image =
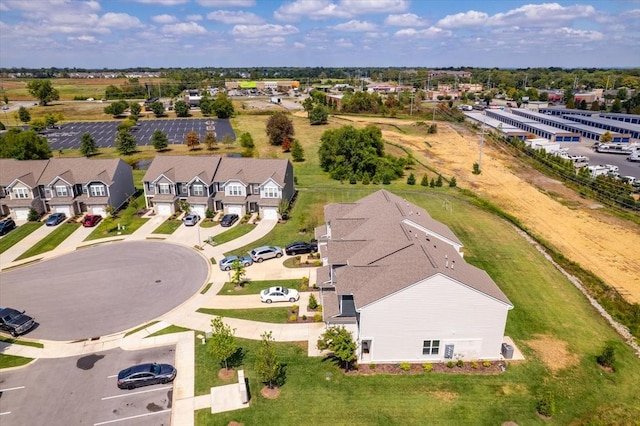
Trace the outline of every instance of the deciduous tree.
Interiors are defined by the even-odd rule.
[[[39,135],[34,130],[23,131],[18,128],[12,128],[0,135],[0,158],[13,158],[19,160],[24,160],[47,159],[51,157],[51,151],[47,139]]]
[[[137,102],[134,101],[129,104],[129,109],[132,116],[138,116],[140,113],[142,109],[141,105]]]
[[[153,112],[156,117],[160,117],[164,115],[165,111],[164,105],[161,101],[156,101],[152,103],[149,106]]]
[[[129,105],[126,101],[122,100],[117,101],[113,102],[103,109],[106,114],[114,115],[112,116],[116,117],[121,116],[128,107],[129,109]]]
[[[200,143],[200,139],[198,134],[194,131],[190,131],[186,134],[185,139],[185,143],[190,150],[192,150],[196,148]]]
[[[81,144],[80,151],[84,156],[89,157],[97,153],[98,151],[98,147],[94,139],[90,133],[84,132],[81,138]]]
[[[317,125],[326,124],[328,120],[328,112],[326,108],[322,105],[316,105],[309,114],[310,125]]]
[[[216,134],[210,131],[206,133],[204,142],[207,149],[207,150],[211,151],[217,148],[217,140],[215,135]]]
[[[227,118],[232,117],[235,112],[232,101],[228,97],[225,93],[219,93],[216,97],[213,103],[213,110],[218,118]]]
[[[26,87],[30,94],[39,100],[40,105],[46,106],[50,102],[59,99],[59,94],[57,90],[53,87],[50,80],[45,80],[36,79],[28,81]]]
[[[116,136],[115,142],[116,148],[121,154],[126,155],[130,155],[136,152],[137,148],[137,141],[128,128],[124,128],[119,130]]]
[[[334,326],[327,329],[321,336],[317,343],[318,349],[331,351],[336,359],[342,364],[346,371],[348,371],[351,363],[357,359],[356,352],[356,344],[351,333],[347,329],[342,326],[340,327]]]
[[[218,316],[211,320],[212,334],[207,343],[208,347],[209,353],[227,369],[229,368],[228,360],[236,353],[238,347],[234,338],[235,329],[231,329],[228,325],[224,323],[221,317]]]
[[[31,118],[30,113],[28,109],[22,106],[18,109],[18,116],[20,120],[24,123],[26,123],[30,122]]]
[[[291,156],[294,162],[300,162],[304,161],[304,150],[302,146],[298,140],[294,138],[294,140],[291,147]]]
[[[175,102],[174,107],[177,117],[185,117],[189,116],[189,105],[183,100],[179,100]]]
[[[261,335],[262,339],[258,350],[256,354],[256,359],[255,370],[262,382],[272,389],[282,384],[283,376],[283,370],[282,365],[278,359],[271,330]]]
[[[292,139],[295,133],[293,123],[283,112],[277,112],[269,118],[266,127],[266,132],[269,138],[270,144],[278,146],[282,144],[285,138]]]
[[[156,151],[161,151],[165,150],[168,146],[168,137],[165,133],[158,129],[156,129],[152,135],[151,139],[152,143],[153,146]]]

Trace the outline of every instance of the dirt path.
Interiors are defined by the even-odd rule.
[[[446,123],[438,123],[438,133],[427,137],[407,135],[392,131],[383,131],[383,136],[386,140],[410,147],[416,157],[427,164],[431,164],[446,177],[455,176],[459,186],[471,188],[517,218],[534,233],[550,243],[568,258],[593,272],[608,284],[614,287],[631,303],[640,303],[640,229],[635,225],[619,220],[593,208],[596,203],[582,199],[562,184],[539,173],[514,163],[513,159],[497,149],[484,144],[482,155],[482,172],[479,176],[472,173],[473,163],[479,161],[480,137],[461,129],[462,134]],[[406,126],[410,121],[359,117],[347,117],[351,121],[364,123],[375,122],[402,125]]]

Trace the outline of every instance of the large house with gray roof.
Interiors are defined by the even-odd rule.
[[[247,213],[259,213],[264,219],[278,219],[278,205],[283,200],[291,200],[295,191],[292,165],[288,160],[243,158],[212,156],[156,156],[143,177],[144,190],[147,207],[153,209],[157,215],[170,216],[179,210],[181,201],[188,203],[192,211],[204,217],[207,211],[237,214],[241,216]]]
[[[431,218],[425,210],[385,190],[381,190],[353,203],[338,203],[325,206],[325,224],[315,229],[323,265],[317,272],[316,283],[319,288],[324,320],[327,326],[343,326],[352,332],[358,344],[357,356],[360,363],[421,362],[443,362],[451,360],[491,360],[500,359],[508,311],[514,306],[486,272],[467,263],[463,258],[463,245],[447,226]]]
[[[31,208],[41,215],[50,212],[64,213],[69,217],[84,213],[106,216],[108,208],[118,209],[135,193],[132,170],[131,166],[119,159],[55,158],[45,160],[30,160],[0,159],[0,213],[11,216],[16,220],[27,220]]]

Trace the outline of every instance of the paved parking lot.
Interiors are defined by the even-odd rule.
[[[191,248],[180,245],[149,241],[131,241],[125,242],[109,243],[83,249],[29,266],[0,273],[0,293],[3,305],[22,308],[40,324],[25,336],[32,338],[67,341],[78,340],[107,335],[129,329],[149,321],[173,309],[192,296],[207,280],[209,269],[207,261]]]
[[[120,370],[139,363],[152,362],[175,364],[175,348],[170,346],[137,351],[111,350],[82,356],[54,359],[41,359],[25,368],[0,373],[0,425],[46,425],[50,426],[85,425],[99,426],[108,424],[137,425],[170,425],[173,390],[172,384],[162,384],[129,390],[119,390],[116,385],[117,375]]]
[[[188,118],[161,120],[141,118],[131,132],[136,139],[139,146],[151,145],[151,138],[154,131],[158,129],[166,133],[171,144],[183,144],[187,133],[194,130],[200,137],[202,143],[208,131],[214,132],[219,143],[226,135],[235,141],[235,135],[228,119],[196,119]],[[43,134],[47,139],[52,150],[56,151],[62,149],[75,149],[80,147],[82,134],[90,132],[99,147],[111,147],[115,145],[115,139],[117,128],[121,121],[103,121],[101,122],[75,122],[63,124],[59,129],[49,129]]]

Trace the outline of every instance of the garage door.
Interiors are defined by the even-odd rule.
[[[199,217],[204,218],[206,209],[204,205],[192,205],[191,207],[191,211],[199,216]]]
[[[230,214],[237,214],[238,216],[242,216],[242,206],[236,205],[228,205],[227,208],[227,213]]]
[[[172,212],[171,211],[171,206],[168,204],[157,204],[155,205],[157,213],[157,214],[161,216],[171,216]]]
[[[106,217],[106,211],[104,207],[102,206],[96,206],[91,208],[91,214],[95,215],[99,215],[103,217]]]
[[[264,207],[263,210],[262,214],[264,219],[278,219],[278,217],[277,208],[273,207]]]
[[[29,209],[25,209],[25,208],[20,209],[16,208],[14,211],[15,219],[18,220],[28,220]]]
[[[55,206],[53,209],[54,212],[59,213],[63,213],[68,217],[72,217],[71,210],[69,206]]]

